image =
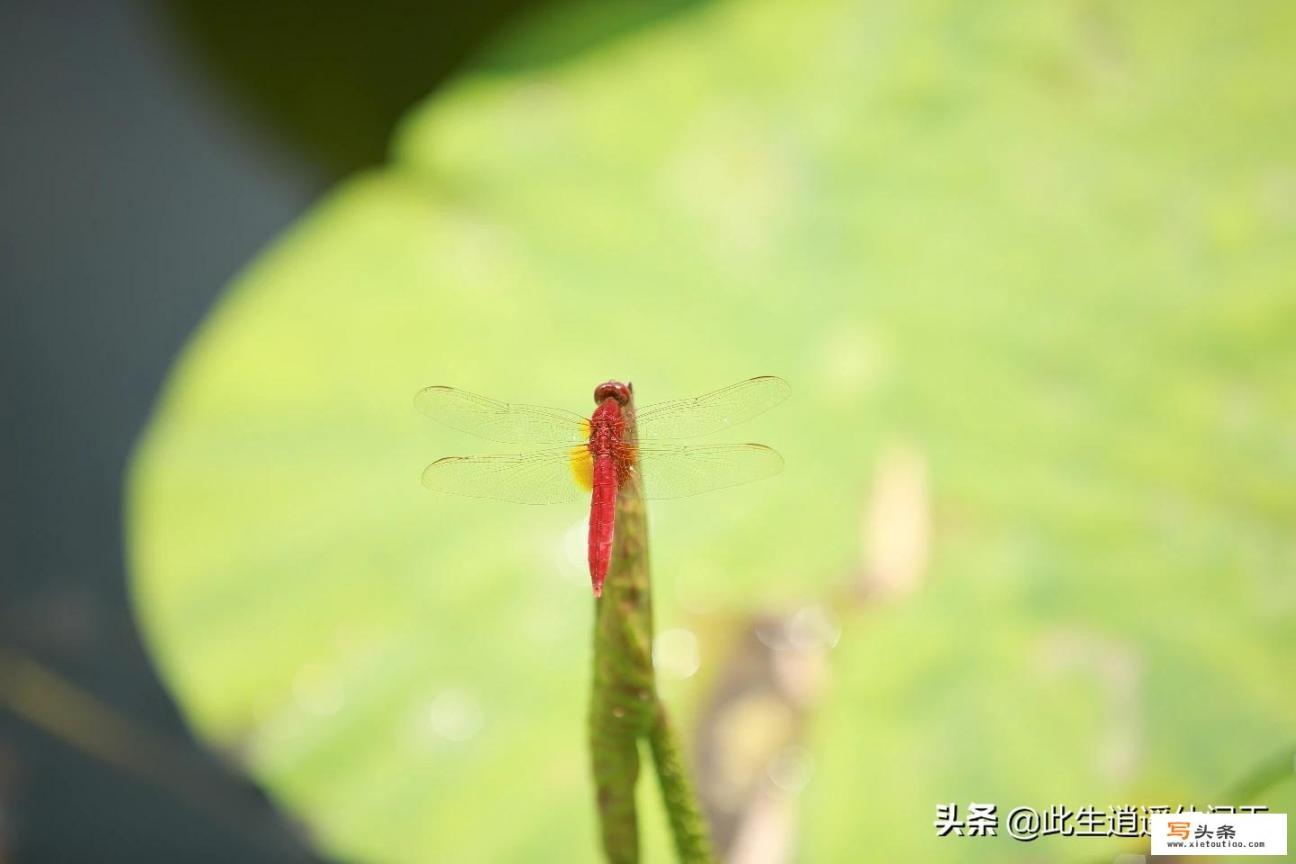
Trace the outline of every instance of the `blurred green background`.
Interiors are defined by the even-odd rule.
[[[130,472],[128,538],[137,612],[162,673],[205,738],[247,766],[332,855],[359,861],[574,862],[598,860],[584,733],[592,608],[581,556],[582,507],[528,508],[429,495],[417,482],[422,465],[441,455],[506,450],[434,427],[412,411],[411,394],[430,383],[586,412],[595,382],[633,379],[640,403],[692,395],[757,374],[781,374],[794,384],[793,400],[732,436],[777,446],[789,465],[779,479],[650,509],[664,696],[686,729],[727,859],[737,862],[893,860],[1096,861],[1146,849],[1145,840],[936,838],[937,803],[1066,806],[1261,804],[1296,811],[1292,765],[1255,800],[1227,800],[1229,789],[1296,739],[1296,339],[1296,63],[1296,11],[1287,3],[832,3],[716,2],[609,27],[596,3],[557,7],[522,20],[399,122],[385,163],[341,182],[241,274],[183,353]],[[670,860],[652,779],[641,780],[648,861]]]

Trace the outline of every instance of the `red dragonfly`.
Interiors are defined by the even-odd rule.
[[[595,410],[589,418],[560,409],[502,402],[450,387],[432,386],[418,392],[415,402],[420,411],[440,424],[494,441],[538,447],[526,453],[440,458],[423,471],[422,484],[433,491],[531,504],[559,503],[590,493],[589,566],[595,596],[600,597],[611,557],[617,492],[626,482],[639,481],[646,499],[678,498],[763,479],[779,473],[783,463],[779,453],[761,444],[679,445],[669,441],[708,435],[753,418],[782,402],[790,393],[789,385],[779,377],[762,375],[695,398],[662,402],[636,410],[631,403],[632,385],[614,381],[603,382],[594,391]]]

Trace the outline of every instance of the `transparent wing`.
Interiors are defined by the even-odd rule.
[[[783,379],[773,376],[761,376],[744,381],[698,397],[652,404],[637,412],[638,435],[641,439],[658,438],[685,438],[711,434],[748,420],[774,407],[786,399],[790,393],[790,387]]]
[[[494,499],[526,504],[549,504],[573,500],[585,494],[578,484],[572,468],[573,448],[563,447],[518,454],[444,457],[427,466],[422,475],[422,484],[430,490],[463,496]]]
[[[679,498],[768,478],[782,471],[783,460],[777,451],[760,444],[736,444],[705,446],[676,446],[641,443],[636,451],[646,499]]]
[[[587,440],[587,433],[583,428],[584,418],[577,414],[559,409],[503,402],[447,386],[431,386],[416,393],[415,403],[420,411],[433,420],[446,426],[490,440],[505,443],[540,444],[577,443]]]

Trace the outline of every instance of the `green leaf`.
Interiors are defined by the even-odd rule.
[[[496,446],[428,426],[410,406],[418,387],[447,383],[499,398],[587,411],[596,382],[632,378],[641,403],[693,395],[759,373],[790,379],[794,398],[730,437],[777,446],[789,467],[773,481],[650,507],[659,627],[688,626],[701,634],[703,671],[666,698],[698,704],[723,657],[732,616],[842,597],[874,552],[860,535],[881,455],[898,443],[920,458],[929,479],[930,561],[915,592],[887,604],[834,603],[844,631],[809,729],[815,771],[800,798],[797,842],[804,860],[1090,860],[1125,849],[1117,842],[935,839],[935,804],[985,800],[1011,806],[1254,803],[1292,810],[1291,783],[1262,802],[1213,802],[1213,795],[1291,738],[1296,672],[1296,467],[1291,275],[1296,269],[1294,17],[1288,4],[909,5],[728,3],[700,8],[546,67],[468,74],[414,112],[398,134],[393,164],[341,186],[243,274],[183,355],[131,473],[131,546],[140,616],[158,661],[198,729],[235,753],[337,853],[372,861],[594,861],[598,844],[584,736],[591,615],[580,506],[532,508],[432,496],[418,484],[422,466],[440,456],[494,451]],[[663,818],[645,792],[646,860],[668,860]],[[523,34],[513,51],[547,56]]]

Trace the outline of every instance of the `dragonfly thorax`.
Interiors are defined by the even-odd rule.
[[[589,451],[596,456],[617,454],[624,437],[625,423],[621,405],[614,396],[610,396],[601,401],[590,420]]]

